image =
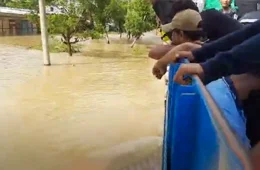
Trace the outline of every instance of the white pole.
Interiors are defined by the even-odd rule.
[[[50,60],[49,48],[48,43],[48,35],[47,30],[46,17],[45,4],[45,0],[39,0],[39,5],[40,17],[41,33],[42,46],[43,52],[43,61],[44,65],[48,66],[51,65]]]

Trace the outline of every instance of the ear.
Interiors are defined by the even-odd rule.
[[[179,36],[180,34],[180,38],[181,36],[183,39],[184,35],[183,31],[180,31]]]

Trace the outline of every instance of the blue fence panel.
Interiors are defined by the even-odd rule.
[[[167,107],[165,117],[164,142],[163,151],[163,170],[223,170],[221,169],[230,170],[251,170],[251,165],[245,150],[230,129],[229,125],[225,120],[220,111],[198,78],[192,78],[192,84],[184,86],[173,83],[173,78],[180,64],[170,65],[168,90]]]

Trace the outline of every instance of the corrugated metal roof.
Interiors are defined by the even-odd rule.
[[[6,7],[0,7],[0,13],[11,14],[25,15],[30,14],[31,10],[25,9],[21,9]]]
[[[28,9],[20,9],[16,8],[4,7],[0,7],[0,13],[9,14],[24,15],[30,14],[32,11]],[[56,7],[51,7],[46,6],[46,13],[49,14],[62,14],[62,11]],[[52,10],[50,9],[52,8]]]

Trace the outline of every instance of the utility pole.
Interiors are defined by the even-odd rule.
[[[45,0],[39,0],[39,4],[40,18],[41,35],[42,44],[43,54],[43,62],[45,66],[49,66],[51,65],[50,60],[49,48],[48,37],[47,28],[46,17]]]

